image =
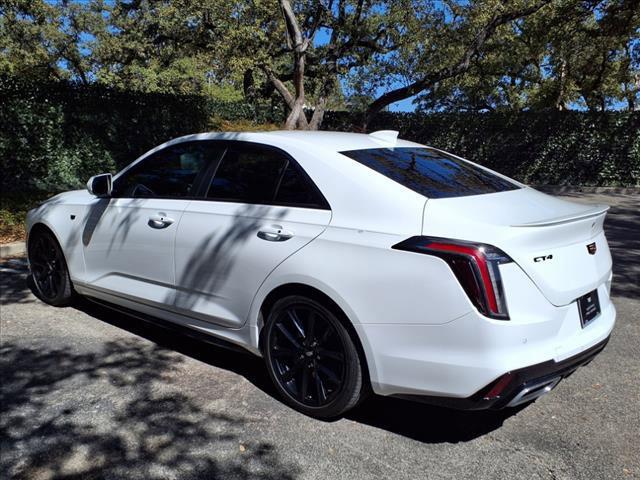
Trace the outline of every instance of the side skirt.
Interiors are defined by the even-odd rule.
[[[173,311],[143,303],[115,294],[80,283],[74,281],[74,287],[77,292],[93,302],[143,321],[178,330],[199,340],[203,340],[203,333],[206,337],[206,341],[220,347],[228,349],[249,352],[261,357],[259,349],[250,345],[250,336],[247,328],[235,329],[220,327],[204,321],[182,315]]]

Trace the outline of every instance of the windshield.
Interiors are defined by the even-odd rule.
[[[385,148],[344,151],[340,153],[378,172],[412,190],[429,198],[444,198],[486,194],[518,189],[518,185],[473,164],[442,152],[427,148]]]

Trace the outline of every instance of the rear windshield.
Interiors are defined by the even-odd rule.
[[[499,192],[518,189],[518,185],[470,163],[438,151],[427,148],[381,148],[379,149],[370,149],[343,151],[342,154],[378,172],[412,190],[429,198],[439,198],[458,197]]]

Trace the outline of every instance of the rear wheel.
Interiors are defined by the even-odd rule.
[[[276,387],[287,403],[296,409],[308,415],[320,418],[330,418],[340,415],[356,405],[363,392],[363,380],[362,365],[356,348],[347,330],[333,312],[315,300],[300,296],[290,296],[276,302],[268,316],[265,326],[263,349],[269,373]]]
[[[32,280],[41,299],[50,305],[59,306],[69,305],[73,297],[73,291],[65,259],[61,248],[52,233],[43,229],[33,233],[29,241],[28,254]]]

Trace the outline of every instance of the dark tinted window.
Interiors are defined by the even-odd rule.
[[[181,143],[161,150],[153,154],[134,166],[115,181],[113,196],[119,197],[136,198],[140,197],[163,198],[189,197],[195,194],[194,189],[194,184],[198,175],[210,161],[215,161],[219,156],[221,152],[212,142],[195,142]]]
[[[346,151],[340,153],[363,164],[414,191],[430,198],[438,198],[457,197],[490,193],[519,189],[518,185],[495,175],[470,163],[428,148],[387,148]]]
[[[276,150],[264,149],[257,147],[248,147],[235,146],[228,149],[216,171],[207,195],[208,198],[243,202],[248,203],[272,203],[276,192],[277,186],[288,160],[285,156]]]
[[[327,203],[316,187],[298,165],[290,161],[283,175],[275,198],[276,203],[292,205],[322,208],[327,208]]]

